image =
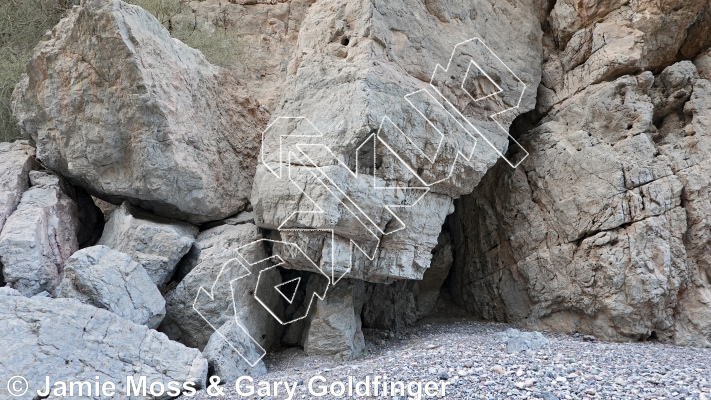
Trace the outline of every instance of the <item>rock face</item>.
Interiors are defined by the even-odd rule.
[[[282,91],[284,97],[272,114],[272,124],[264,133],[262,159],[257,169],[251,201],[257,226],[276,231],[279,239],[299,245],[311,260],[320,260],[323,267],[337,275],[377,282],[390,282],[394,279],[421,279],[428,267],[445,217],[453,211],[452,199],[471,191],[508,145],[508,136],[489,116],[514,106],[520,106],[501,115],[501,123],[506,129],[515,116],[534,107],[535,89],[540,79],[541,33],[537,16],[543,12],[535,2],[523,1],[515,5],[483,1],[474,9],[469,1],[427,2],[346,0],[314,3],[305,11]],[[503,87],[501,96],[492,92],[493,82],[467,72],[471,60],[476,58]],[[306,258],[275,246],[274,251],[284,257],[290,268],[309,269]],[[480,36],[516,74],[512,75],[479,41],[461,42]],[[458,118],[459,112],[481,132],[481,136]],[[354,253],[351,265],[351,240],[364,250]],[[437,62],[442,65],[429,86]],[[505,31],[495,29],[497,22],[508,27]],[[308,120],[279,118],[304,116]],[[473,98],[492,95],[477,103]],[[334,230],[335,238],[322,230]],[[454,63],[447,65],[454,50]]]
[[[134,260],[141,264],[156,285],[161,288],[172,276],[179,261],[190,249],[198,232],[198,228],[189,224],[155,217],[134,209],[127,203],[123,203],[121,207],[112,212],[98,243],[127,254]]]
[[[546,57],[537,108],[547,112],[555,105],[592,85],[613,79],[626,74],[634,74],[645,70],[657,72],[680,59],[691,60],[711,44],[711,40],[706,27],[711,23],[708,2],[704,0],[687,1],[645,2],[630,3],[619,1],[555,2],[547,21],[550,27],[544,39]]]
[[[154,382],[194,382],[197,389],[204,386],[209,365],[197,349],[190,349],[169,340],[165,335],[119,317],[112,313],[69,299],[27,298],[22,296],[0,295],[0,375],[5,376],[23,375],[28,381],[31,388],[24,397],[14,397],[23,400],[30,400],[36,397],[36,390],[44,388],[45,375],[53,379],[68,381],[84,380],[94,382],[96,376],[116,383],[117,395],[110,398],[126,398],[127,377],[147,376],[147,386]],[[1,385],[0,394],[3,398],[11,398],[5,385]],[[148,399],[148,396],[135,396],[130,399]],[[163,394],[155,399],[166,399],[171,397]],[[93,395],[80,398],[98,398]]]
[[[267,287],[273,287],[281,283],[281,277],[276,269],[260,270],[261,263],[250,270],[237,260],[241,257],[249,261],[259,261],[269,258],[262,243],[251,244],[261,238],[257,227],[251,224],[223,225],[206,230],[199,234],[192,250],[183,262],[183,268],[190,273],[166,296],[166,317],[160,328],[173,340],[177,340],[191,347],[204,348],[214,331],[230,320],[238,319],[263,348],[270,349],[277,345],[281,334],[281,326],[255,298],[255,291],[258,279]],[[281,314],[282,302],[275,291],[273,296],[264,300],[277,315]],[[240,248],[245,249],[239,256]],[[196,302],[199,292],[201,297]]]
[[[248,335],[239,326],[233,318],[213,333],[203,351],[203,355],[207,359],[211,373],[220,377],[223,382],[235,382],[240,376],[250,376],[254,378],[266,374],[267,370],[261,358],[263,353],[256,347]]]
[[[10,143],[0,143],[0,233],[2,230],[5,222],[18,206],[22,195],[29,188],[29,172],[39,167],[34,158],[35,149],[23,140]]]
[[[365,344],[361,326],[360,314],[362,310],[364,284],[360,280],[350,282],[342,282],[330,289],[323,300],[318,300],[309,315],[309,324],[303,335],[303,347],[307,354],[326,356],[346,360],[358,357],[365,349]]]
[[[74,298],[91,305],[111,311],[119,316],[138,324],[145,325],[151,328],[156,328],[160,323],[165,315],[165,302],[158,289],[151,280],[145,269],[126,254],[111,249],[105,246],[95,246],[77,251],[68,259],[64,268],[64,278],[55,291],[55,297],[68,298]]]
[[[453,259],[451,240],[449,231],[443,231],[438,240],[438,244],[433,251],[432,261],[430,267],[425,273],[422,280],[416,281],[401,280],[389,285],[370,283],[366,284],[366,293],[362,316],[364,326],[371,328],[393,330],[400,331],[426,316],[434,309],[442,287],[449,273]]]
[[[170,37],[169,33],[148,11],[119,1],[90,0],[75,8],[53,29],[49,38],[38,46],[27,67],[27,74],[14,92],[13,113],[24,134],[37,144],[37,158],[76,185],[86,188],[91,194],[116,203],[124,199],[158,214],[198,222],[222,219],[241,211],[247,202],[252,183],[259,145],[259,134],[265,125],[265,113],[232,74],[208,63],[201,53]]]
[[[525,321],[530,328],[594,334],[608,340],[637,340],[652,337],[679,344],[711,346],[711,294],[709,252],[711,237],[709,226],[711,183],[711,82],[700,78],[696,66],[687,60],[669,66],[656,76],[649,72],[622,76],[612,81],[594,84],[556,105],[537,127],[522,136],[521,141],[532,154],[518,170],[496,167],[486,176],[475,194],[461,199],[451,220],[455,246],[455,266],[451,280],[455,299],[479,317],[510,321]]]
[[[236,57],[225,59],[223,65],[237,76],[264,107],[271,112],[278,106],[283,97],[284,89],[283,84],[286,79],[291,56],[299,37],[300,28],[304,17],[314,1],[310,0],[266,1],[237,0],[228,2],[217,0],[206,0],[198,2],[188,2],[186,5],[189,9],[171,18],[170,23],[177,31],[195,32],[199,35],[212,36],[211,40],[219,40],[222,34],[231,41],[230,52],[235,51]]]
[[[29,173],[31,187],[23,194],[17,209],[7,220],[0,235],[0,262],[3,267],[4,280],[11,286],[25,295],[31,296],[44,291],[50,292],[61,282],[64,263],[78,248],[77,237],[79,226],[78,212],[75,202],[61,189],[59,177],[46,172],[33,171]]]

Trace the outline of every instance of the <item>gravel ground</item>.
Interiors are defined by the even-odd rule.
[[[590,337],[544,333],[551,343],[534,350],[511,354],[493,335],[509,328],[507,324],[487,323],[466,320],[450,321],[426,320],[399,335],[380,331],[366,331],[367,354],[360,359],[348,362],[339,362],[317,357],[308,357],[300,349],[289,349],[264,358],[270,374],[254,379],[255,392],[260,381],[274,382],[283,381],[297,384],[294,400],[316,398],[308,392],[308,381],[315,375],[324,376],[327,385],[337,381],[347,383],[350,375],[355,382],[386,373],[386,381],[413,381],[446,383],[446,399],[656,399],[682,399],[711,400],[711,349],[686,348],[652,342],[638,343],[613,343],[590,341]],[[220,387],[226,396],[210,397],[205,390],[190,399],[288,399],[282,387],[278,395],[252,396],[243,397],[236,393],[234,382]],[[319,398],[372,398],[405,400],[411,396],[348,396],[337,397],[328,395]]]

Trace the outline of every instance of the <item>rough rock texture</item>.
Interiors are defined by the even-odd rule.
[[[59,177],[47,172],[31,171],[29,174],[31,187],[23,194],[17,209],[7,220],[0,235],[0,262],[3,267],[4,280],[12,287],[29,296],[45,291],[51,292],[61,280],[64,262],[78,249],[77,237],[79,221],[76,203],[61,189]]]
[[[116,251],[104,246],[94,246],[77,251],[67,261],[64,267],[64,278],[55,290],[54,297],[69,298],[74,298],[96,307],[106,309],[132,322],[154,328],[158,326],[165,315],[165,301],[144,268],[127,254]]]
[[[229,65],[224,65],[243,82],[247,88],[268,111],[273,111],[282,99],[284,92],[283,84],[287,77],[288,66],[299,36],[300,28],[304,17],[314,0],[264,1],[236,1],[206,0],[198,2],[187,2],[188,10],[171,18],[171,24],[175,29],[187,31],[196,31],[204,35],[210,35],[218,40],[224,36],[231,39],[232,46],[229,51],[237,54]]]
[[[112,212],[98,243],[127,254],[134,260],[141,264],[156,285],[161,288],[173,275],[176,266],[181,259],[190,249],[198,232],[198,228],[189,224],[155,217],[135,209],[127,203],[123,203],[122,206]]]
[[[262,353],[246,333],[240,328],[235,319],[231,319],[213,333],[203,351],[203,355],[208,361],[210,373],[220,377],[223,382],[235,382],[240,376],[250,376],[254,378],[266,374],[267,370],[265,365],[261,358]]]
[[[439,235],[438,244],[433,251],[432,261],[430,267],[425,273],[422,280],[416,281],[401,280],[389,285],[370,283],[366,284],[366,293],[362,316],[364,326],[369,328],[384,329],[400,331],[426,316],[434,309],[442,287],[449,273],[453,259],[451,240],[449,231],[444,231]]]
[[[309,314],[309,323],[303,334],[303,345],[305,352],[309,355],[321,355],[346,360],[358,357],[365,349],[365,343],[361,327],[361,320],[360,315],[363,307],[364,285],[363,281],[342,281],[337,285],[330,288],[324,300],[318,300]]]
[[[657,2],[595,1],[576,2],[556,1],[547,21],[550,27],[544,38],[545,62],[537,107],[548,112],[552,106],[580,92],[591,85],[610,80],[623,75],[636,73],[647,70],[657,72],[680,59],[692,59],[711,44],[711,36],[708,32],[708,27],[711,22],[711,7],[706,0],[677,1],[671,0]]]
[[[191,347],[204,348],[214,331],[236,316],[263,348],[270,349],[277,345],[281,334],[281,326],[254,297],[257,280],[261,272],[260,282],[269,288],[281,283],[281,276],[275,268],[265,270],[265,263],[260,263],[251,268],[242,265],[236,258],[241,247],[247,246],[243,254],[247,261],[256,262],[267,258],[267,253],[262,243],[249,244],[262,238],[257,227],[251,224],[240,225],[223,225],[206,230],[199,234],[192,249],[183,262],[187,275],[175,288],[166,295],[166,317],[160,329],[172,339],[177,340]],[[282,301],[275,290],[271,297],[264,300],[277,315],[281,314]],[[193,308],[194,304],[198,308],[199,313]],[[200,291],[200,299],[195,302]],[[232,295],[234,288],[234,300]]]
[[[311,260],[320,260],[324,268],[342,276],[350,266],[349,248],[351,239],[365,249],[366,254],[355,252],[351,277],[377,282],[388,282],[398,278],[421,279],[430,262],[445,216],[453,211],[451,199],[470,192],[508,144],[507,136],[488,116],[517,105],[522,87],[480,44],[466,50],[459,48],[450,77],[440,69],[433,83],[445,97],[491,140],[490,146],[470,128],[466,130],[457,118],[431,100],[439,96],[429,83],[437,62],[446,66],[456,44],[480,36],[528,86],[518,109],[500,115],[501,124],[506,128],[517,114],[534,108],[535,90],[540,78],[541,34],[538,17],[544,11],[532,1],[509,3],[483,1],[474,8],[469,1],[428,2],[341,0],[314,2],[306,9],[286,72],[282,102],[272,111],[272,126],[264,133],[262,163],[258,166],[251,200],[257,225],[266,229],[289,228],[335,229],[334,242],[325,233],[279,231],[280,239],[299,244]],[[463,80],[471,58],[476,58],[503,87],[504,93],[474,104],[472,96],[494,92],[480,76],[466,80],[469,92],[460,91],[457,79]],[[304,257],[276,246],[274,251],[283,256],[291,268],[310,269]],[[422,190],[381,190],[376,187],[421,187],[429,184],[431,191],[414,205]],[[331,181],[324,188],[313,175],[324,173]],[[367,217],[355,216],[345,208],[354,209],[351,199]],[[303,116],[315,124],[277,118]],[[403,96],[425,88],[429,91],[410,98],[412,105]],[[384,206],[391,204],[415,206],[396,208],[392,213]],[[311,198],[324,213],[291,213],[316,210]],[[379,141],[386,140],[402,162]],[[378,142],[367,141],[379,129]],[[473,154],[468,162],[457,154]],[[298,159],[288,160],[290,150]],[[304,142],[315,146],[298,148]],[[357,178],[346,170],[357,170]],[[452,171],[453,179],[443,181]],[[424,108],[428,119],[419,114]],[[446,133],[441,137],[434,128]]]
[[[510,328],[503,332],[501,332],[495,335],[496,339],[505,343],[507,351],[512,353],[519,352],[531,349],[535,349],[549,344],[551,342],[539,332],[522,332],[516,329]]]
[[[116,399],[128,399],[125,392],[127,376],[147,376],[147,384],[158,381],[194,382],[197,388],[204,386],[208,368],[208,364],[199,351],[171,341],[163,334],[121,318],[110,312],[87,305],[71,299],[27,298],[22,296],[0,295],[0,375],[8,377],[18,375],[25,377],[29,382],[31,390],[24,396],[15,398],[23,400],[30,400],[36,397],[35,390],[44,388],[45,375],[55,380],[74,381],[79,380],[94,381],[96,376],[116,383],[117,391]],[[0,389],[0,397],[10,398],[5,384]],[[143,396],[133,396],[129,399],[148,399]],[[98,398],[94,396],[77,397],[83,399]],[[160,395],[160,400],[171,397]]]
[[[0,233],[2,230],[5,222],[18,206],[22,195],[29,188],[29,172],[39,167],[34,158],[35,149],[29,145],[26,141],[17,141],[10,143],[0,143]]]
[[[476,193],[461,199],[450,222],[456,250],[451,282],[455,300],[481,318],[524,322],[531,328],[594,334],[608,340],[638,340],[652,337],[679,344],[711,346],[711,294],[709,253],[711,238],[709,223],[711,184],[711,81],[700,79],[696,66],[687,60],[668,67],[656,76],[648,71],[589,86],[553,108],[534,129],[524,134],[520,140],[532,154],[516,171],[499,165],[483,179]]]
[[[252,183],[259,145],[259,134],[265,125],[265,112],[232,74],[207,62],[201,53],[170,37],[169,32],[146,10],[115,0],[86,0],[55,27],[47,40],[38,46],[27,67],[27,73],[14,92],[13,113],[24,134],[37,144],[37,158],[75,184],[86,188],[91,194],[116,203],[124,199],[163,216],[183,218],[198,222],[221,219],[241,211],[247,202]]]

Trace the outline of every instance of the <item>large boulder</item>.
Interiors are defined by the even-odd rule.
[[[55,290],[54,297],[73,298],[96,307],[106,309],[132,322],[154,328],[158,326],[165,315],[165,302],[159,290],[151,280],[145,269],[128,255],[109,248],[105,246],[94,246],[77,251],[67,261],[64,267],[64,278]]]
[[[198,228],[190,224],[166,219],[153,216],[135,209],[125,202],[117,209],[112,212],[98,243],[127,254],[134,260],[141,264],[156,285],[161,287],[170,280],[180,259],[189,251],[198,232]]]
[[[544,11],[537,1],[501,2],[454,0],[442,2],[342,0],[312,2],[305,11],[299,7],[300,29],[286,71],[282,101],[272,114],[272,124],[264,131],[262,152],[251,199],[257,226],[277,231],[280,239],[298,245],[305,254],[294,254],[279,246],[273,248],[294,269],[310,269],[307,258],[320,261],[337,279],[344,275],[382,284],[396,279],[421,279],[429,266],[445,217],[454,210],[452,200],[473,190],[478,181],[512,143],[510,159],[514,165],[525,154],[506,133],[515,116],[533,109],[541,71],[542,55],[540,20]],[[491,80],[471,65],[472,60],[486,70]],[[501,127],[490,116],[497,112]],[[360,249],[350,253],[353,241]],[[493,92],[500,85],[502,94]]]
[[[521,141],[532,153],[516,171],[500,164],[489,172],[475,194],[461,198],[451,222],[455,253],[451,279],[453,298],[478,317],[503,321],[524,321],[529,328],[593,334],[607,340],[638,340],[652,338],[684,345],[711,346],[710,227],[711,201],[711,81],[700,78],[693,63],[686,61],[671,65],[655,76],[649,71],[590,86],[554,107],[538,126],[522,135]]]
[[[0,143],[0,231],[2,231],[5,222],[18,206],[22,195],[29,187],[29,172],[39,167],[34,157],[36,150],[25,141],[10,142]]]
[[[360,315],[363,307],[364,285],[363,281],[342,281],[337,285],[330,288],[324,299],[319,299],[315,304],[308,317],[309,323],[302,335],[304,351],[309,355],[327,356],[338,359],[347,360],[356,358],[365,352],[365,342],[361,327],[361,320]]]
[[[108,381],[114,382],[116,386],[116,396],[75,396],[76,399],[130,399],[135,400],[172,398],[166,394],[156,396],[126,395],[127,377],[133,377],[137,383],[140,377],[146,377],[147,388],[155,382],[193,382],[196,388],[204,387],[209,365],[199,351],[171,341],[163,334],[124,319],[110,312],[71,299],[29,298],[22,296],[0,294],[0,376],[8,378],[19,374],[28,380],[30,390],[24,395],[16,398],[20,400],[31,400],[37,398],[36,390],[44,388],[45,377],[50,376],[55,381],[95,381],[98,376],[102,383]],[[5,385],[0,385],[0,397],[11,398]]]
[[[37,145],[37,157],[47,167],[57,171],[73,183],[87,189],[91,194],[116,203],[125,200],[162,215],[201,222],[225,218],[242,210],[248,200],[256,164],[261,132],[266,122],[264,111],[232,74],[207,62],[203,54],[174,39],[155,17],[141,8],[115,0],[87,0],[69,12],[36,49],[27,66],[27,73],[14,92],[13,113],[24,135]]]
[[[254,378],[266,374],[267,370],[262,358],[264,351],[258,347],[250,336],[235,319],[230,319],[221,327],[213,333],[203,351],[203,356],[207,359],[211,373],[220,377],[223,382],[235,382],[240,376],[250,376]]]
[[[44,291],[51,292],[60,282],[65,261],[78,249],[77,236],[79,228],[79,221],[76,203],[63,191],[59,177],[47,172],[31,171],[29,175],[32,187],[23,194],[17,209],[7,220],[0,235],[0,262],[3,267],[4,280],[11,286],[25,295],[31,296]]]
[[[262,242],[258,227],[252,224],[218,226],[204,231],[199,234],[191,251],[181,265],[188,273],[166,297],[167,314],[160,328],[173,340],[177,340],[191,347],[204,348],[213,333],[227,322],[236,318],[240,321],[257,343],[265,349],[272,349],[278,344],[282,326],[255,297],[258,280],[265,287],[272,288],[281,283],[281,276],[276,268],[266,268],[272,265],[267,261],[259,263],[269,257]],[[281,317],[283,305],[276,291],[272,291],[271,296],[262,300],[277,316]],[[257,263],[253,266],[245,265],[241,260]]]

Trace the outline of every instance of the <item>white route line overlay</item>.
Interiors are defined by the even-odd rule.
[[[279,243],[286,246],[293,246],[328,282],[321,295],[314,291],[310,298],[304,315],[289,321],[282,321],[259,296],[255,288],[255,299],[283,326],[307,317],[316,297],[323,301],[331,285],[336,285],[353,267],[353,247],[358,248],[371,262],[375,255],[371,256],[354,241],[350,240],[349,266],[337,280],[335,274],[335,267],[331,264],[331,277],[295,243],[268,239],[259,239],[238,248],[239,258],[233,258],[225,262],[209,292],[202,285],[199,289],[192,307],[222,339],[253,368],[266,354],[266,350],[259,344],[238,319],[235,300],[234,283],[254,273],[246,265],[252,266],[277,258],[280,262],[259,271],[257,278],[257,289],[263,272],[275,268],[285,263],[279,255],[274,255],[250,264],[241,252],[245,248],[262,242]],[[260,355],[257,360],[251,361],[204,316],[196,306],[201,293],[207,295],[211,301],[215,301],[214,288],[227,267],[235,261],[247,272],[229,282],[235,322],[259,350]],[[437,98],[424,89],[405,95],[404,99],[439,133],[440,137],[434,157],[430,158],[398,127],[393,123],[387,115],[383,117],[379,132],[387,120],[431,163],[435,162],[445,135],[407,98],[425,90],[433,101],[447,112],[453,120],[471,136],[470,130],[459,122],[461,118],[514,169],[530,154],[516,140],[509,135],[509,139],[515,142],[525,154],[517,163],[512,163],[441,93],[434,83],[435,77],[439,70],[448,72],[459,46],[472,42],[479,42],[495,57],[522,86],[521,94],[516,105],[488,116],[508,135],[507,131],[496,118],[499,115],[519,107],[527,85],[478,37],[458,43],[455,47],[445,69],[437,63],[429,85],[447,105],[457,113],[460,118],[456,118]],[[315,145],[308,143],[296,144],[296,149],[311,162],[313,167],[308,170],[319,183],[335,196],[330,187],[324,183],[323,178],[327,179],[383,235],[394,233],[406,227],[400,218],[392,211],[391,207],[411,207],[418,203],[429,191],[431,186],[450,178],[460,155],[466,160],[471,161],[478,140],[472,136],[474,144],[469,155],[458,152],[446,177],[429,184],[422,179],[380,135],[371,134],[357,150],[357,154],[373,137],[387,149],[389,153],[396,157],[407,170],[424,185],[416,187],[378,187],[376,178],[373,172],[373,189],[402,190],[423,190],[422,194],[410,205],[382,205],[403,227],[390,232],[384,232],[368,216],[309,156],[302,147]],[[282,179],[283,157],[283,141],[284,137],[295,138],[316,138],[325,136],[306,116],[290,117],[279,116],[267,126],[262,135],[262,164],[278,179]],[[264,141],[267,131],[280,121],[285,119],[301,119],[308,123],[316,134],[310,135],[283,135],[279,137],[279,167],[277,172],[271,168],[265,158]],[[474,60],[470,60],[467,70],[461,84],[461,88],[475,102],[500,94],[503,90]],[[331,234],[331,262],[335,261],[335,231],[331,229],[288,228],[284,226],[293,217],[301,213],[326,213],[323,209],[291,179],[291,156],[298,160],[300,156],[289,151],[288,160],[289,174],[288,178],[315,207],[316,211],[294,211],[280,224],[277,230],[284,231],[327,232]],[[464,86],[473,64],[495,87],[496,91],[485,96],[475,99]],[[291,304],[302,282],[301,278],[296,278],[276,285],[272,288]],[[326,145],[322,145],[354,178],[359,176],[358,157],[356,157],[356,171],[351,171]],[[340,203],[376,238],[376,250],[381,239],[370,230],[354,211],[339,199]],[[278,288],[295,281],[297,285],[290,299]],[[321,173],[320,177],[312,168]]]

